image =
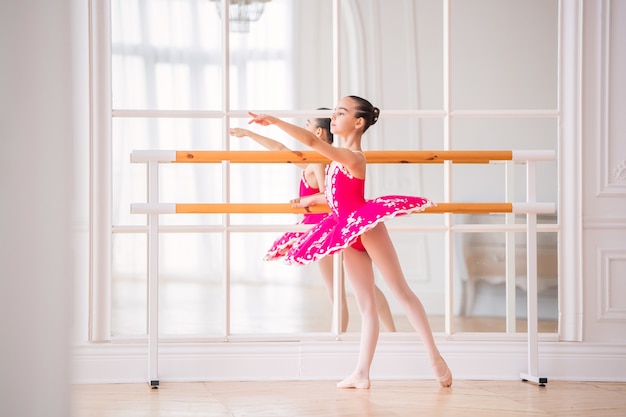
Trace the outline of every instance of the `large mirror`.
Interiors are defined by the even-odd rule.
[[[259,2],[248,25],[232,20],[227,43],[223,38],[221,1],[207,0],[112,0],[112,73],[113,123],[113,238],[112,334],[121,338],[146,333],[146,321],[146,216],[129,214],[129,203],[146,201],[146,167],[128,164],[128,154],[134,149],[161,149],[264,150],[251,139],[229,137],[228,126],[244,127],[300,150],[302,146],[275,128],[248,127],[245,110],[282,111],[290,121],[303,125],[309,117],[288,112],[314,112],[320,107],[333,108],[338,95],[358,94],[382,109],[381,121],[366,134],[366,150],[513,149],[557,149],[558,0],[451,0],[447,9],[443,0],[340,0],[338,42],[334,44],[334,0],[275,0]],[[293,214],[248,214],[244,215],[169,215],[161,217],[160,292],[161,334],[217,337],[254,334],[321,334],[331,332],[333,316],[329,294],[317,266],[293,267],[262,259],[273,240],[300,220]],[[448,224],[497,226],[477,233],[456,232],[447,248],[444,215],[424,214],[395,219],[388,224],[409,283],[424,303],[435,331],[442,332],[451,321],[453,332],[517,332],[525,330],[525,235],[499,226],[524,223],[524,216],[484,215],[449,215]],[[402,194],[427,196],[435,201],[506,201],[508,191],[516,201],[525,201],[525,166],[438,164],[371,165],[368,169],[367,195]],[[286,202],[297,195],[301,169],[287,164],[174,165],[163,166],[159,176],[162,202]],[[539,248],[539,315],[541,332],[557,332],[557,216],[543,216]],[[558,183],[556,161],[538,164],[538,201],[557,202]],[[517,266],[515,283],[506,287],[502,247],[513,233]],[[381,277],[376,281],[387,298],[397,331],[413,331]],[[359,314],[347,283],[348,332],[359,331]],[[446,317],[446,299],[453,304],[453,317]],[[446,263],[451,260],[451,277],[446,276]]]

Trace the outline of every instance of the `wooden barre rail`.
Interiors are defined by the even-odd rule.
[[[279,151],[217,151],[183,150],[179,151],[167,150],[136,150],[131,153],[131,162],[147,162],[151,161],[181,163],[219,163],[225,161],[236,163],[329,163],[328,159],[314,151],[297,151],[293,150]],[[554,159],[555,152],[551,150],[530,150],[526,151],[508,150],[437,150],[433,151],[401,150],[392,150],[388,151],[364,151],[368,163],[388,164],[429,163],[442,163],[447,160],[457,163],[484,164],[493,161],[545,161]]]
[[[290,203],[267,203],[263,204],[247,203],[184,203],[180,204],[170,203],[136,203],[131,205],[131,214],[244,214],[281,213],[303,214],[308,212],[302,208],[292,208]],[[480,203],[439,203],[435,206],[429,207],[422,211],[416,211],[412,213],[437,214],[446,213],[469,214],[500,213],[554,213],[556,206],[552,203]],[[329,207],[325,204],[309,207],[309,213],[322,213],[329,212]]]
[[[329,159],[314,151],[231,151],[226,155],[219,151],[176,151],[176,162],[220,162],[224,160],[240,163],[330,163]],[[463,152],[455,151],[442,151],[438,152],[428,151],[364,151],[368,163],[376,163],[389,164],[398,163],[402,164],[411,163],[441,163],[445,160],[451,160],[455,162],[472,163],[487,163],[492,160],[512,160],[512,151],[467,151]]]

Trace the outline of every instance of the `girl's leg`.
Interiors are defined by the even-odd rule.
[[[420,300],[410,288],[403,274],[395,249],[384,224],[381,223],[362,236],[362,242],[372,260],[383,276],[389,287],[400,303],[407,315],[408,319],[424,343],[428,355],[437,377],[442,386],[450,386],[452,382],[452,376],[435,343],[431,328],[424,308]]]
[[[383,292],[376,285],[375,289],[375,293],[378,310],[379,319],[384,329],[389,332],[395,332],[396,329],[392,314],[390,310],[389,304]],[[334,291],[333,280],[333,270],[334,268],[332,256],[326,256],[318,261],[319,268],[330,299],[332,304],[334,299],[333,295]],[[345,290],[345,285],[342,285],[342,292],[341,296],[342,308],[342,332],[346,332],[349,321],[349,312]]]
[[[333,266],[333,256],[325,256],[318,261],[319,268],[331,302],[331,305],[334,301]],[[341,332],[346,332],[349,320],[349,314],[345,290],[345,285],[342,285],[341,298],[342,311],[341,320]]]
[[[369,373],[379,335],[379,322],[375,294],[374,275],[371,260],[367,253],[348,248],[344,252],[344,267],[353,289],[358,307],[361,315],[361,336],[358,362],[354,372],[347,378],[336,385],[340,388],[370,388]]]
[[[384,294],[377,285],[375,287],[375,294],[378,312],[379,319],[385,331],[390,332],[395,332],[396,330],[394,321],[393,316],[390,310],[389,304]]]

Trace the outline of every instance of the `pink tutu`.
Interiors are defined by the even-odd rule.
[[[422,211],[426,208],[435,204],[426,198],[414,196],[392,195],[383,196],[370,200],[364,199],[364,180],[354,177],[340,164],[333,162],[327,169],[325,192],[327,201],[331,209],[331,213],[322,215],[322,219],[308,231],[299,233],[290,240],[284,240],[280,252],[274,259],[283,256],[286,263],[304,265],[315,261],[351,246],[358,250],[365,250],[360,241],[360,236],[381,222],[393,217],[417,211]]]

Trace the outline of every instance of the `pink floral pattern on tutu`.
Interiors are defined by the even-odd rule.
[[[277,255],[271,259],[276,259],[282,256],[285,263],[303,265],[313,262],[351,246],[357,244],[360,236],[380,223],[390,218],[422,210],[436,204],[426,198],[415,196],[389,195],[369,200],[364,199],[364,190],[365,180],[353,177],[341,164],[333,162],[327,169],[325,189],[327,201],[332,211],[321,219],[309,231],[300,233],[288,242],[283,240],[283,245]]]

